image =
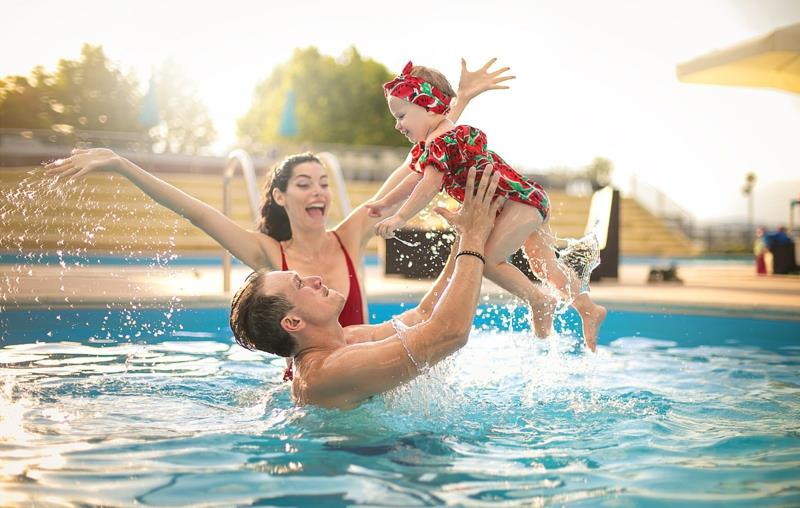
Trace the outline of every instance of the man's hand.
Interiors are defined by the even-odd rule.
[[[486,166],[478,185],[477,192],[475,190],[476,167],[470,168],[468,175],[464,201],[459,210],[455,212],[439,207],[435,208],[436,212],[448,221],[462,237],[467,233],[477,241],[484,243],[491,232],[497,212],[505,200],[499,197],[495,198],[495,193],[499,182],[500,172],[495,172],[492,164]]]
[[[495,62],[497,58],[493,58],[488,61],[479,69],[475,71],[468,71],[466,62],[463,57],[461,60],[461,75],[457,92],[457,96],[466,100],[470,100],[488,90],[508,89],[508,86],[499,84],[515,78],[515,76],[502,75],[511,69],[506,66],[496,71],[489,71],[489,69]]]

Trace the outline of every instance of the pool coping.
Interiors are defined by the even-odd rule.
[[[768,319],[800,321],[800,277],[758,277],[750,266],[722,266],[684,267],[678,274],[685,279],[684,284],[663,283],[653,284],[646,283],[648,266],[621,266],[619,278],[593,283],[591,294],[593,299],[614,311],[741,316]],[[231,294],[222,293],[221,269],[212,267],[172,267],[166,277],[151,268],[88,267],[62,272],[55,268],[35,267],[35,276],[24,279],[14,292],[0,295],[0,310],[28,309],[149,308],[187,307],[198,308],[222,308],[230,306]],[[385,276],[380,266],[368,266],[363,271],[368,301],[375,304],[395,303],[416,304],[431,286],[432,281],[408,279],[400,276]],[[510,302],[511,296],[486,279],[483,284],[481,302],[504,305]],[[250,272],[249,268],[235,265],[230,285],[234,291]],[[0,265],[0,277],[18,277],[20,273],[4,269]]]
[[[795,309],[790,307],[725,305],[691,305],[665,301],[632,301],[598,298],[596,302],[606,307],[609,311],[666,314],[697,315],[791,321],[800,322],[800,313]],[[119,310],[131,307],[130,299],[105,299],[85,298],[80,301],[65,303],[63,299],[52,299],[44,297],[37,302],[29,301],[19,302],[11,305],[5,304],[0,307],[10,311],[43,310],[59,310],[72,309],[76,310],[95,309]],[[220,295],[201,295],[190,297],[181,297],[179,302],[172,297],[150,297],[145,301],[135,302],[135,308],[142,309],[185,308],[200,309],[228,308],[232,295],[218,294]],[[411,293],[400,295],[380,295],[369,298],[370,304],[405,304],[411,307],[419,301],[419,296]],[[505,305],[513,303],[507,295],[489,294],[481,298],[479,305]]]

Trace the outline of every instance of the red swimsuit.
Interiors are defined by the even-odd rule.
[[[344,306],[338,318],[339,323],[344,327],[352,325],[365,324],[363,309],[363,304],[360,286],[355,268],[347,251],[337,233],[332,231],[340,246],[344,255],[348,271],[349,285],[348,295]],[[279,243],[282,261],[282,270],[289,270],[282,244]],[[286,370],[284,374],[284,380],[292,380],[293,376],[291,364]]]

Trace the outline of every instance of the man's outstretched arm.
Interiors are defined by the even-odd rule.
[[[467,254],[456,257],[452,276],[428,318],[405,331],[402,336],[394,334],[384,340],[348,345],[331,354],[319,368],[317,383],[318,397],[340,406],[351,406],[375,394],[387,391],[415,377],[423,365],[433,365],[458,350],[466,344],[480,293],[484,263],[478,256]],[[470,252],[482,255],[485,243],[491,230],[499,203],[492,200],[498,181],[498,174],[492,174],[492,178],[483,178],[479,184],[477,196],[473,196],[475,172],[471,169],[467,189],[467,197],[458,215],[451,214],[450,220],[460,232],[459,253]]]
[[[457,238],[453,245],[445,266],[431,287],[422,298],[419,305],[398,315],[394,319],[401,321],[405,326],[413,326],[423,321],[429,317],[434,307],[439,300],[452,276],[455,265],[455,257],[459,249],[460,238]],[[395,334],[395,328],[391,321],[378,324],[358,325],[349,326],[344,330],[346,343],[352,344],[382,340]]]

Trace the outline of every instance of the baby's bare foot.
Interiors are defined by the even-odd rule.
[[[546,338],[552,333],[553,327],[553,319],[554,313],[558,300],[555,296],[544,292],[538,296],[536,301],[530,303],[531,311],[531,319],[536,337],[541,338]]]
[[[596,344],[600,328],[607,314],[607,310],[603,306],[592,304],[593,305],[579,312],[582,322],[584,339],[587,346],[592,352],[596,352]]]

